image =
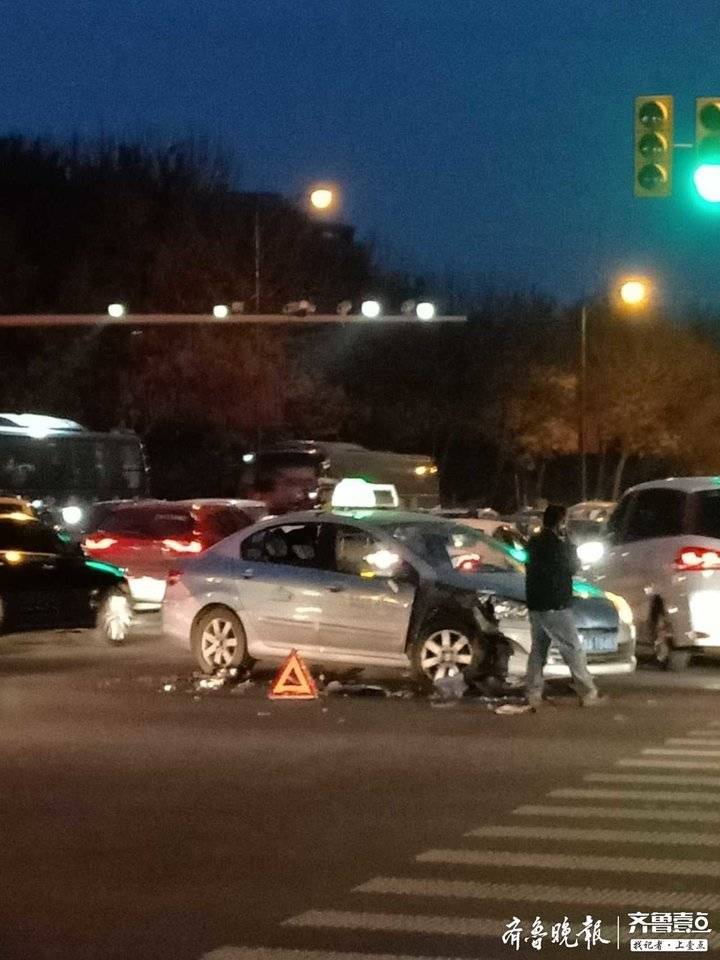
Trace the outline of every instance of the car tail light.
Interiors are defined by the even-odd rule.
[[[181,571],[176,569],[171,569],[168,573],[166,582],[168,587],[176,585],[179,581],[181,576]]]
[[[193,553],[200,553],[205,548],[201,541],[196,539],[188,540],[164,539],[162,542],[163,547],[178,554]]]
[[[108,537],[95,538],[91,537],[85,537],[84,546],[89,550],[106,550],[118,542],[115,539]]]
[[[682,571],[691,571],[720,570],[720,551],[711,548],[694,546],[688,546],[682,548],[676,553],[674,564],[676,569]]]

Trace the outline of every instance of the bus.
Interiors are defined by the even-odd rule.
[[[440,505],[440,495],[437,465],[431,457],[420,454],[403,454],[387,451],[370,450],[358,444],[305,440],[294,440],[263,446],[262,453],[289,450],[306,453],[320,463],[320,492],[330,493],[333,486],[342,479],[361,478],[373,484],[393,485],[397,491],[401,507],[410,510],[428,510]],[[246,465],[251,465],[258,454],[252,453],[242,457]]]
[[[129,499],[146,496],[148,492],[148,472],[141,440],[131,431],[94,432],[71,420],[36,414],[0,413],[0,494],[20,497],[32,504],[40,517],[80,531],[88,521],[91,505],[99,501]]]

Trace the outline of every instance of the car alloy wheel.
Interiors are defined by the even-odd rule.
[[[676,649],[674,645],[674,634],[671,622],[665,610],[659,610],[654,619],[652,641],[654,657],[657,663],[662,669],[676,672],[685,670],[689,664],[691,655],[689,651]]]
[[[240,641],[233,623],[221,614],[217,614],[205,624],[200,639],[200,652],[203,659],[212,669],[219,669],[233,666]]]
[[[459,630],[450,628],[433,631],[423,640],[420,649],[419,664],[424,674],[433,681],[446,677],[451,677],[465,670],[473,663],[474,657],[473,641],[469,637]]]

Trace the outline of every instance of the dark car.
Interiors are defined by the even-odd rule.
[[[0,627],[4,632],[34,629],[85,628],[92,630],[97,638],[115,644],[121,644],[126,638],[131,622],[131,610],[127,585],[121,569],[87,558],[80,547],[37,519],[17,513],[10,516],[0,516]]]

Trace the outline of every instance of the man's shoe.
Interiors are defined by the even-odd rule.
[[[596,692],[596,693],[589,694],[580,698],[580,706],[585,707],[602,706],[606,705],[609,699],[606,694],[601,694]]]

